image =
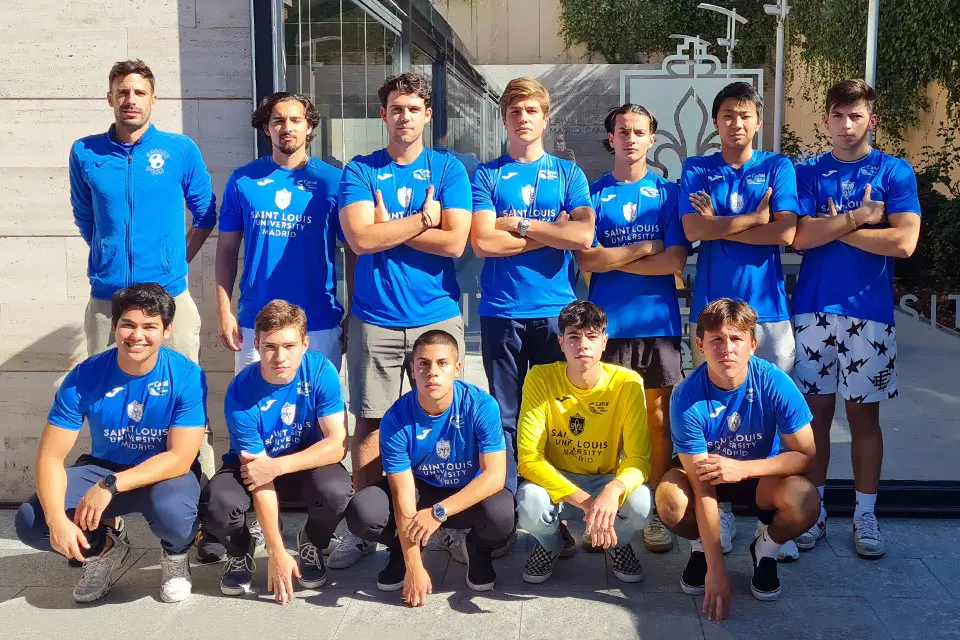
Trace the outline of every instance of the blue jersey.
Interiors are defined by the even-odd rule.
[[[228,386],[224,404],[225,416],[231,443],[229,452],[223,456],[223,461],[236,460],[241,450],[255,455],[266,452],[268,456],[273,457],[302,450],[322,440],[323,436],[318,423],[319,418],[344,412],[344,405],[339,376],[334,366],[320,352],[306,351],[294,379],[285,385],[274,385],[264,380],[260,370],[260,363],[253,363],[244,368]]]
[[[677,211],[678,186],[649,171],[642,179],[631,183],[618,182],[609,172],[590,186],[596,217],[596,234],[594,246],[617,247],[650,240],[661,240],[665,249],[674,245],[689,249]],[[605,310],[608,320],[608,333],[611,338],[633,338],[681,335],[681,323],[674,275],[644,276],[614,270],[604,273],[593,273],[590,280],[589,300]]]
[[[226,184],[220,218],[220,232],[244,232],[244,268],[240,283],[238,321],[241,327],[253,328],[259,310],[273,299],[282,299],[302,307],[306,311],[308,331],[324,330],[339,325],[344,310],[336,297],[335,244],[339,225],[337,194],[341,171],[311,157],[302,168],[290,169],[280,167],[268,155],[235,170]]]
[[[430,416],[420,407],[416,389],[406,393],[385,413],[380,425],[380,446],[383,469],[388,474],[400,473],[412,469],[415,478],[434,486],[448,488],[462,488],[480,474],[479,455],[506,450],[499,408],[492,396],[474,385],[455,379],[453,401],[444,413],[438,416]]]
[[[812,415],[803,396],[789,376],[771,363],[756,357],[751,357],[746,381],[734,390],[724,390],[717,387],[709,380],[706,363],[695,369],[673,392],[670,411],[671,433],[676,453],[693,454],[710,453],[741,460],[765,459],[781,453],[780,434],[790,435],[812,422]]]
[[[535,162],[521,163],[506,154],[498,159],[482,165],[473,176],[473,211],[494,211],[497,217],[516,216],[549,222],[554,222],[561,212],[571,213],[575,208],[591,206],[589,186],[583,173],[574,163],[546,154]],[[482,269],[479,314],[494,317],[525,319],[557,316],[564,306],[575,300],[576,267],[571,252],[547,247],[509,257],[486,258]]]
[[[759,322],[776,322],[790,319],[779,245],[751,245],[723,239],[700,242],[696,273],[691,298],[690,318],[694,322],[702,309],[710,302],[723,297],[743,300],[756,310]],[[688,214],[698,215],[688,199],[690,195],[702,190],[711,196],[717,216],[732,216],[756,211],[768,188],[773,188],[770,204],[771,213],[783,211],[799,213],[795,172],[789,159],[781,155],[755,149],[750,159],[738,170],[725,163],[720,153],[708,156],[687,158],[682,172],[679,211],[681,217]]]
[[[358,256],[355,274],[356,284],[351,312],[362,321],[384,327],[406,327],[421,326],[449,319],[460,314],[459,301],[460,291],[457,282],[453,258],[434,255],[401,244],[388,250]],[[442,209],[461,209],[469,212],[471,200],[469,180],[463,166],[453,155],[425,149],[416,160],[406,165],[396,164],[384,149],[367,156],[355,157],[345,168],[340,186],[340,208],[358,202],[375,202],[375,193],[379,190],[392,220],[418,214],[423,210],[428,188],[432,185]]]
[[[794,313],[826,312],[894,325],[894,304],[893,285],[895,258],[876,254],[834,240],[824,245],[804,251],[799,277],[793,294]],[[827,198],[832,197],[839,215],[861,206],[866,185],[871,184],[871,200],[884,202],[886,214],[908,212],[921,215],[915,174],[908,162],[873,149],[866,157],[854,162],[839,161],[829,152],[796,166],[801,216],[822,216],[828,212]],[[886,221],[872,228],[890,227]]]
[[[171,427],[205,428],[207,421],[205,402],[207,388],[204,374],[198,365],[179,353],[162,346],[159,350],[156,364],[150,372],[141,376],[131,376],[123,372],[118,365],[116,347],[92,356],[78,365],[67,375],[58,391],[47,420],[51,425],[79,432],[85,418],[90,428],[93,458],[122,465],[135,466],[167,449],[168,432]]]

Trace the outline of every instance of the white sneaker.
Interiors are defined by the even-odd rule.
[[[371,542],[366,541],[351,533],[343,537],[335,550],[331,553],[327,562],[328,567],[334,569],[342,569],[350,567],[357,563],[363,556],[373,552],[376,548],[376,544]]]
[[[461,564],[467,564],[467,558],[465,552],[465,546],[463,543],[469,530],[461,529],[450,529],[442,526],[436,533],[437,546],[441,549],[449,551],[451,558]]]
[[[814,548],[817,542],[825,537],[827,532],[826,517],[822,516],[809,530],[803,533],[795,539],[796,545],[800,550],[809,550]]]
[[[173,603],[182,601],[191,595],[192,583],[190,565],[187,553],[173,555],[162,549],[161,554],[162,582],[161,587],[161,598],[164,602]]]
[[[653,514],[651,522],[643,530],[643,539],[645,548],[649,551],[656,553],[661,553],[669,551],[674,546],[674,540],[672,535],[662,523],[657,515]]]
[[[789,563],[797,561],[799,558],[799,550],[796,543],[792,540],[789,540],[783,544],[777,554],[777,561],[783,563]],[[765,526],[764,524],[758,521],[754,538],[759,538],[763,533]]]
[[[861,557],[867,559],[876,559],[884,556],[885,548],[881,536],[877,519],[874,513],[870,512],[853,518],[853,530],[856,553]]]
[[[732,511],[729,503],[720,503],[719,515],[720,521],[720,538],[722,553],[727,554],[731,552],[733,548],[733,540],[736,536],[736,519]]]
[[[112,545],[96,557],[87,558],[84,563],[84,575],[73,591],[73,599],[80,604],[94,601],[102,597],[108,592],[117,576],[118,571],[130,550],[130,543],[126,540],[122,540],[112,531],[108,529],[107,534],[107,544]]]

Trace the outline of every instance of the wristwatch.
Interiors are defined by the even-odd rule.
[[[525,237],[526,234],[531,224],[531,220],[526,218],[521,218],[518,223],[518,233],[521,238]]]
[[[857,230],[857,224],[856,219],[854,213],[852,209],[847,209],[846,215],[847,221],[852,230]]]
[[[432,514],[440,523],[444,523],[447,519],[447,514],[445,508],[440,504],[438,503],[433,505],[432,510]]]
[[[100,486],[110,491],[111,495],[116,495],[118,491],[116,484],[117,479],[114,474],[110,474],[106,476],[99,482]]]

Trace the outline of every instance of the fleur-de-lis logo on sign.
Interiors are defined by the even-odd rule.
[[[720,148],[718,132],[710,129],[711,118],[706,105],[692,87],[684,95],[677,106],[673,116],[676,134],[662,129],[656,133],[661,142],[654,152],[650,165],[661,170],[665,178],[673,180],[679,177],[670,175],[666,161],[670,154],[675,154],[679,160],[678,166],[682,166],[687,157],[706,155],[709,151]],[[687,140],[684,123],[687,122],[686,130],[691,130],[690,121],[700,125],[691,127],[697,132],[695,138]]]

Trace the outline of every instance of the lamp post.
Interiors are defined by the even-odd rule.
[[[775,96],[774,127],[773,151],[780,154],[783,122],[784,100],[785,31],[785,20],[789,12],[789,0],[778,0],[777,4],[765,4],[764,9],[767,15],[775,15],[777,20],[776,41]]]
[[[878,39],[879,5],[879,0],[869,0],[868,9],[867,34],[865,72],[865,82],[876,90],[877,45]],[[873,142],[873,132],[868,132],[868,141],[872,146]]]
[[[726,38],[721,38],[717,39],[718,45],[725,47],[727,51],[727,77],[730,77],[733,61],[733,51],[737,43],[736,34],[736,23],[745,24],[749,21],[744,17],[738,14],[735,9],[729,9],[715,5],[706,3],[700,3],[696,8],[710,10],[719,13],[727,17],[727,33]]]

